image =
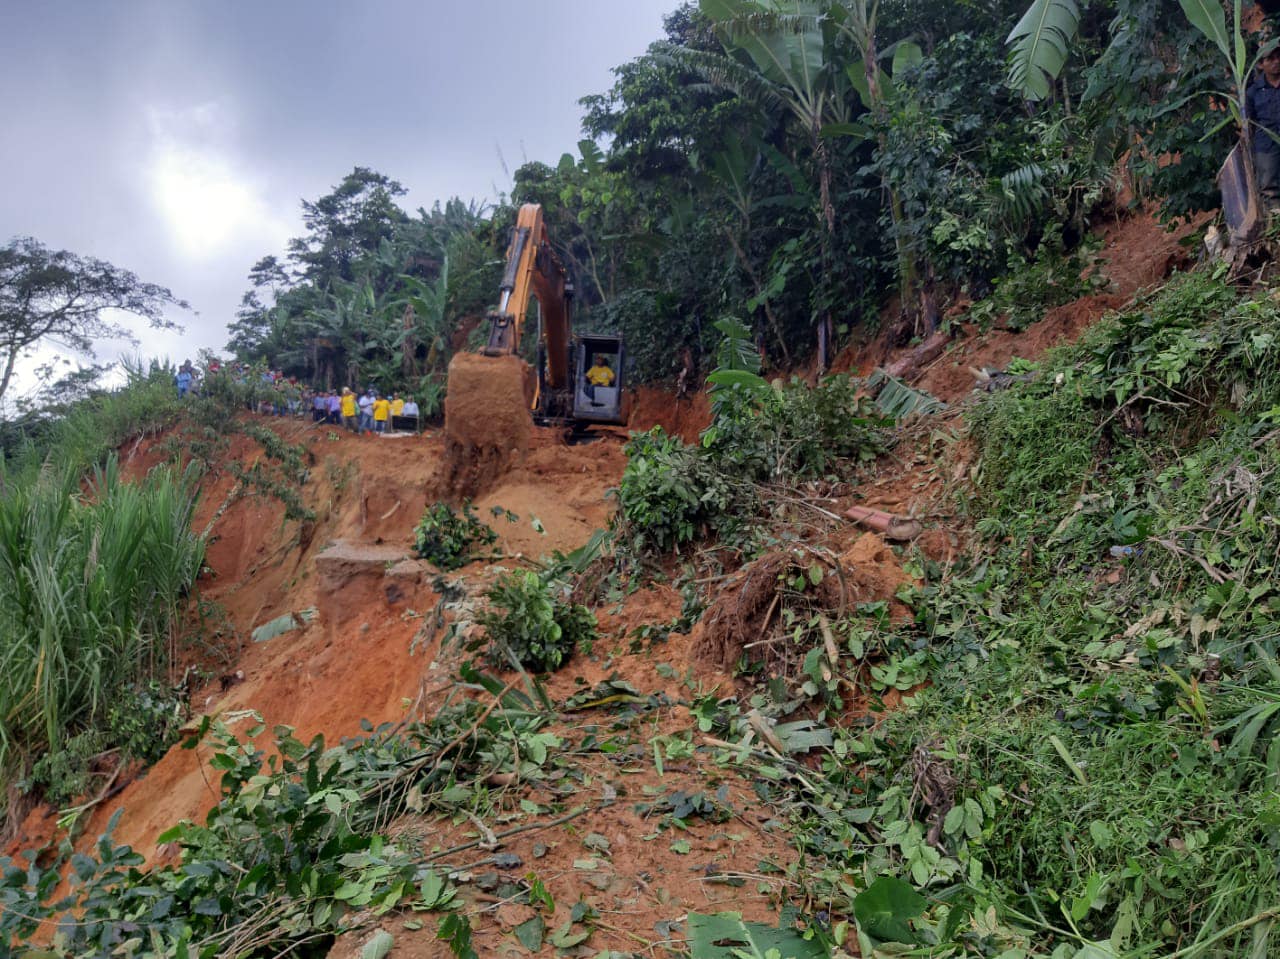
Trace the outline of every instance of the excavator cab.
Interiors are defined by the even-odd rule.
[[[625,373],[625,359],[623,339],[620,335],[593,334],[576,337],[572,367],[575,386],[573,409],[574,420],[607,423],[624,423],[622,404]],[[608,385],[592,382],[591,371],[606,369],[613,373],[612,378],[596,374],[595,379],[610,379]]]

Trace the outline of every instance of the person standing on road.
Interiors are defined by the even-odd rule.
[[[385,397],[378,395],[373,404],[372,409],[375,433],[386,433],[390,410],[390,403]]]
[[[1267,209],[1274,208],[1280,200],[1280,138],[1280,47],[1269,52],[1260,62],[1260,70],[1246,90],[1246,114],[1251,127],[1252,154],[1258,190]]]
[[[359,412],[359,422],[358,427],[361,433],[371,432],[373,428],[373,418],[372,411],[374,398],[372,390],[366,390],[359,398],[358,402]]]
[[[349,388],[343,386],[341,397],[341,413],[343,426],[353,433],[358,433],[357,405],[355,396]]]

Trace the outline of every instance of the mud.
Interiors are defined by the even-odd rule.
[[[455,498],[470,498],[492,487],[497,480],[522,458],[529,445],[532,429],[530,406],[533,396],[533,373],[527,363],[515,356],[488,357],[477,354],[459,353],[450,361],[445,416],[445,485]]]

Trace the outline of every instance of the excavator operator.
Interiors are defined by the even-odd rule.
[[[596,354],[594,361],[594,365],[586,371],[585,376],[587,383],[585,391],[591,400],[595,401],[595,387],[609,387],[615,382],[616,375],[609,365],[607,357],[601,354]]]

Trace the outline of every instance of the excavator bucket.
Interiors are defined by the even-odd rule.
[[[532,431],[530,410],[534,381],[531,368],[519,356],[490,356],[460,352],[450,361],[445,404],[446,455],[449,485],[459,496],[473,496],[508,468],[528,447]]]

